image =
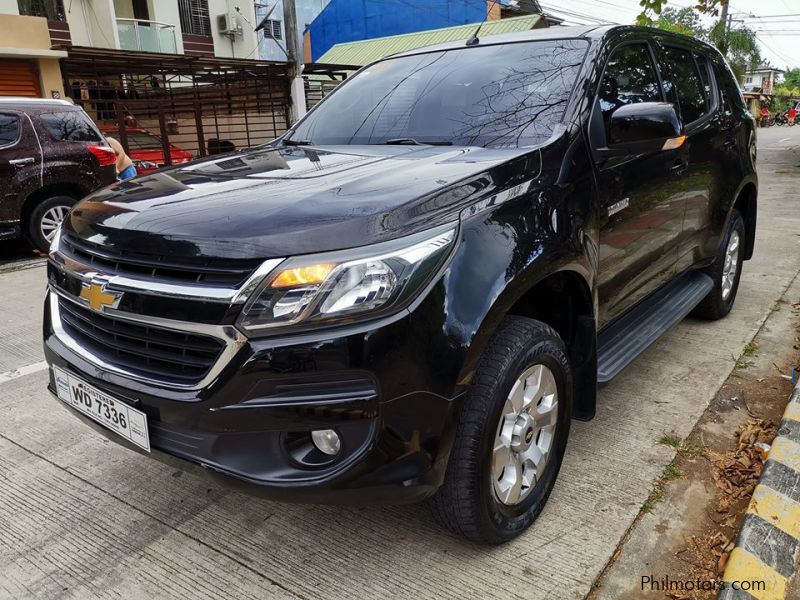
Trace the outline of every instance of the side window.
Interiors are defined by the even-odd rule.
[[[644,102],[658,102],[663,100],[655,69],[647,44],[629,44],[615,50],[606,67],[600,86],[598,97],[606,132],[608,132],[611,114],[618,108],[625,105]]]
[[[11,145],[15,143],[18,140],[20,132],[20,123],[18,118],[16,115],[0,113],[0,147]]]
[[[677,94],[677,103],[685,125],[691,123],[702,117],[708,111],[705,87],[698,71],[692,52],[684,49],[673,47],[665,47],[664,52],[664,57],[667,67],[664,71],[664,84],[667,97],[674,99]]]
[[[48,131],[56,140],[65,141],[82,141],[97,142],[102,140],[95,127],[85,114],[79,110],[73,110],[71,111],[56,112],[40,114],[39,117],[42,123]]]
[[[699,53],[695,53],[694,56],[703,88],[706,104],[706,112],[713,110],[716,104],[714,96],[714,88],[709,78],[710,74],[713,78],[713,73],[711,66],[707,57]]]
[[[735,78],[728,68],[715,64],[714,69],[715,75],[726,109],[735,108],[744,109],[748,108],[745,102],[741,91]]]

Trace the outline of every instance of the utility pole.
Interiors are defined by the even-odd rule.
[[[730,29],[730,22],[728,18],[729,0],[721,0],[721,8],[720,21],[723,25],[725,33]]]
[[[292,125],[306,114],[306,104],[304,82],[302,75],[302,66],[303,58],[300,52],[298,41],[298,33],[296,7],[296,0],[282,0],[287,53],[291,91],[292,108],[291,113]]]

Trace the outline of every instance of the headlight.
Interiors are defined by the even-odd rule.
[[[238,321],[239,327],[248,332],[261,332],[275,327],[306,326],[350,321],[360,316],[376,317],[398,310],[408,304],[430,280],[444,262],[455,239],[456,228],[449,227],[355,250],[292,258],[281,263],[276,271],[267,276],[246,304]]]

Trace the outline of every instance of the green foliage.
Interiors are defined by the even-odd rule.
[[[709,33],[709,40],[726,58],[734,73],[741,83],[745,71],[757,67],[761,60],[760,49],[754,31],[746,27],[740,27],[728,29],[720,22],[715,25]]]
[[[718,8],[722,4],[722,0],[699,0],[696,7],[678,9],[667,6],[668,0],[641,0],[640,4],[644,9],[637,19],[637,23],[669,30],[692,36],[712,44],[718,48],[728,61],[734,73],[741,83],[745,71],[758,65],[762,59],[754,30],[741,26],[727,29],[722,22],[718,22],[710,29],[705,28],[700,20],[699,13],[717,14]],[[800,85],[800,69],[796,69],[797,83]]]
[[[661,15],[669,1],[667,0],[640,0],[640,5],[643,9],[636,22],[641,25],[650,25],[654,22],[650,15]],[[712,15],[719,15],[719,8],[729,0],[697,0],[695,9],[700,12]]]
[[[659,28],[668,30],[702,39],[707,39],[708,32],[703,26],[697,11],[690,7],[679,9],[668,7],[649,25]]]
[[[796,88],[800,88],[800,68],[794,68],[788,70],[784,75],[784,79],[783,86],[789,88],[795,89]]]

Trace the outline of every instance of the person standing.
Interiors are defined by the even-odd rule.
[[[117,178],[120,182],[136,176],[137,172],[132,160],[130,158],[125,152],[124,149],[119,141],[112,137],[107,136],[106,139],[111,147],[114,151],[116,156],[116,164]]]

